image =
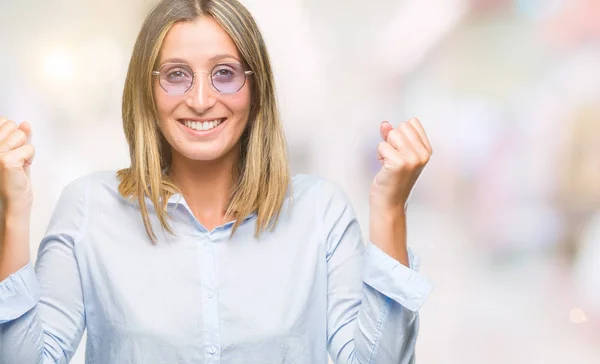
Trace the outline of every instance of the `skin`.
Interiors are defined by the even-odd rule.
[[[371,185],[370,192],[370,240],[384,252],[404,265],[409,266],[406,230],[406,213],[405,208],[414,185],[428,162],[432,154],[432,148],[422,125],[418,119],[412,117],[409,121],[402,123],[395,129],[387,120],[381,124],[380,129],[382,140],[378,147],[378,157],[382,165],[381,169],[376,175]]]
[[[247,126],[251,103],[250,83],[252,76],[248,76],[245,84],[241,90],[233,94],[222,94],[212,88],[207,74],[217,63],[234,62],[242,64],[242,59],[233,41],[212,17],[201,17],[195,21],[175,24],[166,36],[160,53],[159,64],[170,63],[174,60],[188,64],[196,74],[193,87],[184,95],[169,95],[161,88],[157,78],[154,84],[154,93],[159,119],[160,129],[172,148],[172,159],[169,173],[182,192],[195,217],[209,230],[226,222],[224,214],[228,197],[233,184],[233,168],[239,156],[239,141],[243,132]],[[210,120],[223,118],[227,119],[210,133],[194,134],[178,120]]]
[[[33,147],[29,142],[31,131],[29,123],[25,122],[18,124],[5,117],[0,117],[0,280],[3,280],[26,265],[30,260],[29,242],[30,236],[30,219],[33,196],[30,182],[29,171],[35,152]]]

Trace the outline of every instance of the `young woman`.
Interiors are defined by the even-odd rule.
[[[418,327],[417,312],[433,286],[416,272],[415,259],[407,249],[405,207],[411,189],[431,155],[431,148],[420,122],[414,118],[395,129],[386,121],[380,126],[383,140],[378,149],[382,167],[370,187],[370,242],[364,246],[356,217],[344,193],[333,183],[307,175],[289,176],[285,142],[278,113],[270,62],[260,32],[248,11],[235,0],[163,0],[151,11],[139,34],[128,70],[123,99],[123,127],[130,147],[131,166],[115,173],[98,172],[76,180],[64,189],[33,267],[29,255],[29,227],[32,196],[28,171],[35,151],[28,141],[30,126],[0,118],[0,200],[2,204],[2,228],[0,232],[0,354],[1,364],[68,363],[87,327],[86,363],[241,363],[327,363],[327,351],[335,363],[413,363]]]

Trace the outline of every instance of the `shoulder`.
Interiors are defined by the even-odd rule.
[[[306,174],[297,174],[292,177],[292,193],[294,203],[301,203],[305,202],[311,205],[318,211],[332,204],[341,205],[348,205],[349,201],[348,197],[339,184],[331,180],[318,176]]]
[[[315,230],[321,237],[325,244],[328,254],[333,251],[343,236],[356,237],[355,242],[360,242],[361,234],[355,212],[348,196],[337,182],[321,177],[306,175],[295,175],[292,180],[293,195],[292,204],[296,212],[294,220]],[[352,237],[346,241],[353,241]]]
[[[61,192],[50,221],[47,233],[48,235],[59,234],[64,234],[74,237],[80,237],[86,229],[89,219],[90,206],[94,204],[102,203],[101,208],[115,199],[109,196],[118,196],[118,181],[116,175],[116,171],[104,171],[91,173],[77,178],[68,183]]]
[[[66,212],[70,210],[75,210],[74,213],[82,214],[88,209],[90,204],[101,202],[105,203],[118,196],[118,180],[116,175],[116,171],[97,171],[77,178],[65,185],[61,192],[56,208],[56,212]]]
[[[297,174],[292,177],[291,190],[294,197],[301,195],[308,192],[314,192],[315,189],[318,189],[323,180],[323,178],[317,176],[306,174]]]
[[[118,181],[116,171],[97,171],[77,178],[68,183],[62,190],[61,195],[61,199],[80,199],[88,197],[92,191],[95,194],[103,191],[110,193],[115,191],[118,192]]]

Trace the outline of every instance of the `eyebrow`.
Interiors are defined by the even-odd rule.
[[[210,58],[210,61],[214,62],[217,61],[227,58],[232,58],[239,62],[241,61],[236,57],[232,55],[228,54],[218,54]]]
[[[240,63],[242,62],[236,57],[230,54],[219,54],[212,56],[209,60],[209,62],[216,62],[222,60],[222,59],[231,58],[235,60]],[[162,61],[161,64],[170,63],[189,63],[189,62],[181,58],[170,58]]]

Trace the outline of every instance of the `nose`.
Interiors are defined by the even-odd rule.
[[[201,114],[203,113],[214,105],[216,101],[216,98],[211,87],[209,83],[211,81],[202,72],[196,75],[194,84],[187,94],[186,102],[188,106],[196,111],[197,113]]]

